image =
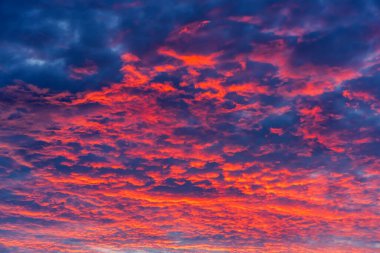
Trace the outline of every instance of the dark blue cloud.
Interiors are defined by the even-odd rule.
[[[191,181],[185,180],[178,180],[171,178],[169,178],[165,180],[164,185],[155,186],[152,190],[152,191],[156,192],[160,192],[176,194],[193,195],[205,195],[209,194],[216,193],[215,189],[205,188],[201,186],[207,185],[212,184],[206,180],[207,181],[201,182],[197,182],[197,184],[192,183]]]
[[[192,38],[191,46],[185,41],[178,40],[167,43],[181,52],[190,51],[199,53],[225,51],[225,57],[239,53],[249,52],[253,42],[266,42],[276,36],[259,32],[260,26],[253,26],[246,23],[230,22],[225,19],[231,16],[258,16],[267,27],[273,26],[282,29],[292,29],[305,20],[311,23],[321,22],[323,31],[308,35],[303,42],[297,46],[294,57],[294,64],[314,63],[318,64],[339,65],[355,62],[370,46],[361,39],[367,28],[356,25],[352,28],[347,28],[352,20],[364,19],[373,22],[373,10],[377,8],[375,4],[359,4],[354,1],[339,1],[331,3],[311,2],[301,4],[296,1],[285,1],[281,4],[274,1],[252,1],[241,0],[232,2],[222,0],[205,2],[196,0],[182,2],[168,1],[163,5],[159,2],[150,0],[140,4],[133,1],[42,1],[10,1],[6,0],[1,2],[0,15],[2,19],[0,59],[0,86],[8,85],[18,80],[55,90],[66,90],[77,91],[98,88],[123,79],[119,71],[121,64],[120,57],[122,53],[130,51],[140,56],[152,53],[165,42],[172,31],[185,24],[206,20],[212,21],[203,28],[205,33]],[[75,78],[70,77],[70,69],[83,67],[89,62],[97,66],[96,73]],[[344,12],[352,15],[351,21],[346,21],[337,15]],[[290,10],[289,16],[283,15],[284,10]],[[228,24],[229,29],[218,29]]]
[[[369,33],[366,27],[362,27],[341,28],[330,32],[326,34],[318,32],[309,34],[310,35],[305,36],[304,41],[298,44],[294,52],[293,59],[293,63],[296,65],[303,65],[309,63],[320,65],[339,66],[354,65],[360,62],[365,55],[369,52],[370,46],[364,37]]]

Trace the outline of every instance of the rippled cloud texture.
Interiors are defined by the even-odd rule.
[[[380,252],[379,170],[380,164],[380,1],[294,1],[203,0],[87,1],[4,1],[0,3],[1,28],[0,34],[0,252],[12,253],[236,252]]]

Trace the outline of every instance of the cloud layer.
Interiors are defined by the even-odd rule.
[[[17,2],[2,1],[0,11],[5,29],[0,30],[0,72],[0,179],[0,252],[74,252],[78,253],[123,252],[374,252],[380,250],[379,223],[380,109],[379,70],[380,62],[379,17],[380,7],[376,1],[256,1],[168,1],[164,4],[158,1],[56,1]]]

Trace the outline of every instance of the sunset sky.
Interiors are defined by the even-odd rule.
[[[377,253],[380,249],[380,1],[370,0],[101,0],[0,0],[0,253],[310,253]]]

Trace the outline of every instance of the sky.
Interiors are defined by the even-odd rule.
[[[0,8],[0,253],[249,253],[254,252],[285,253],[380,253],[380,2],[375,0],[309,0],[132,0],[1,0]]]

